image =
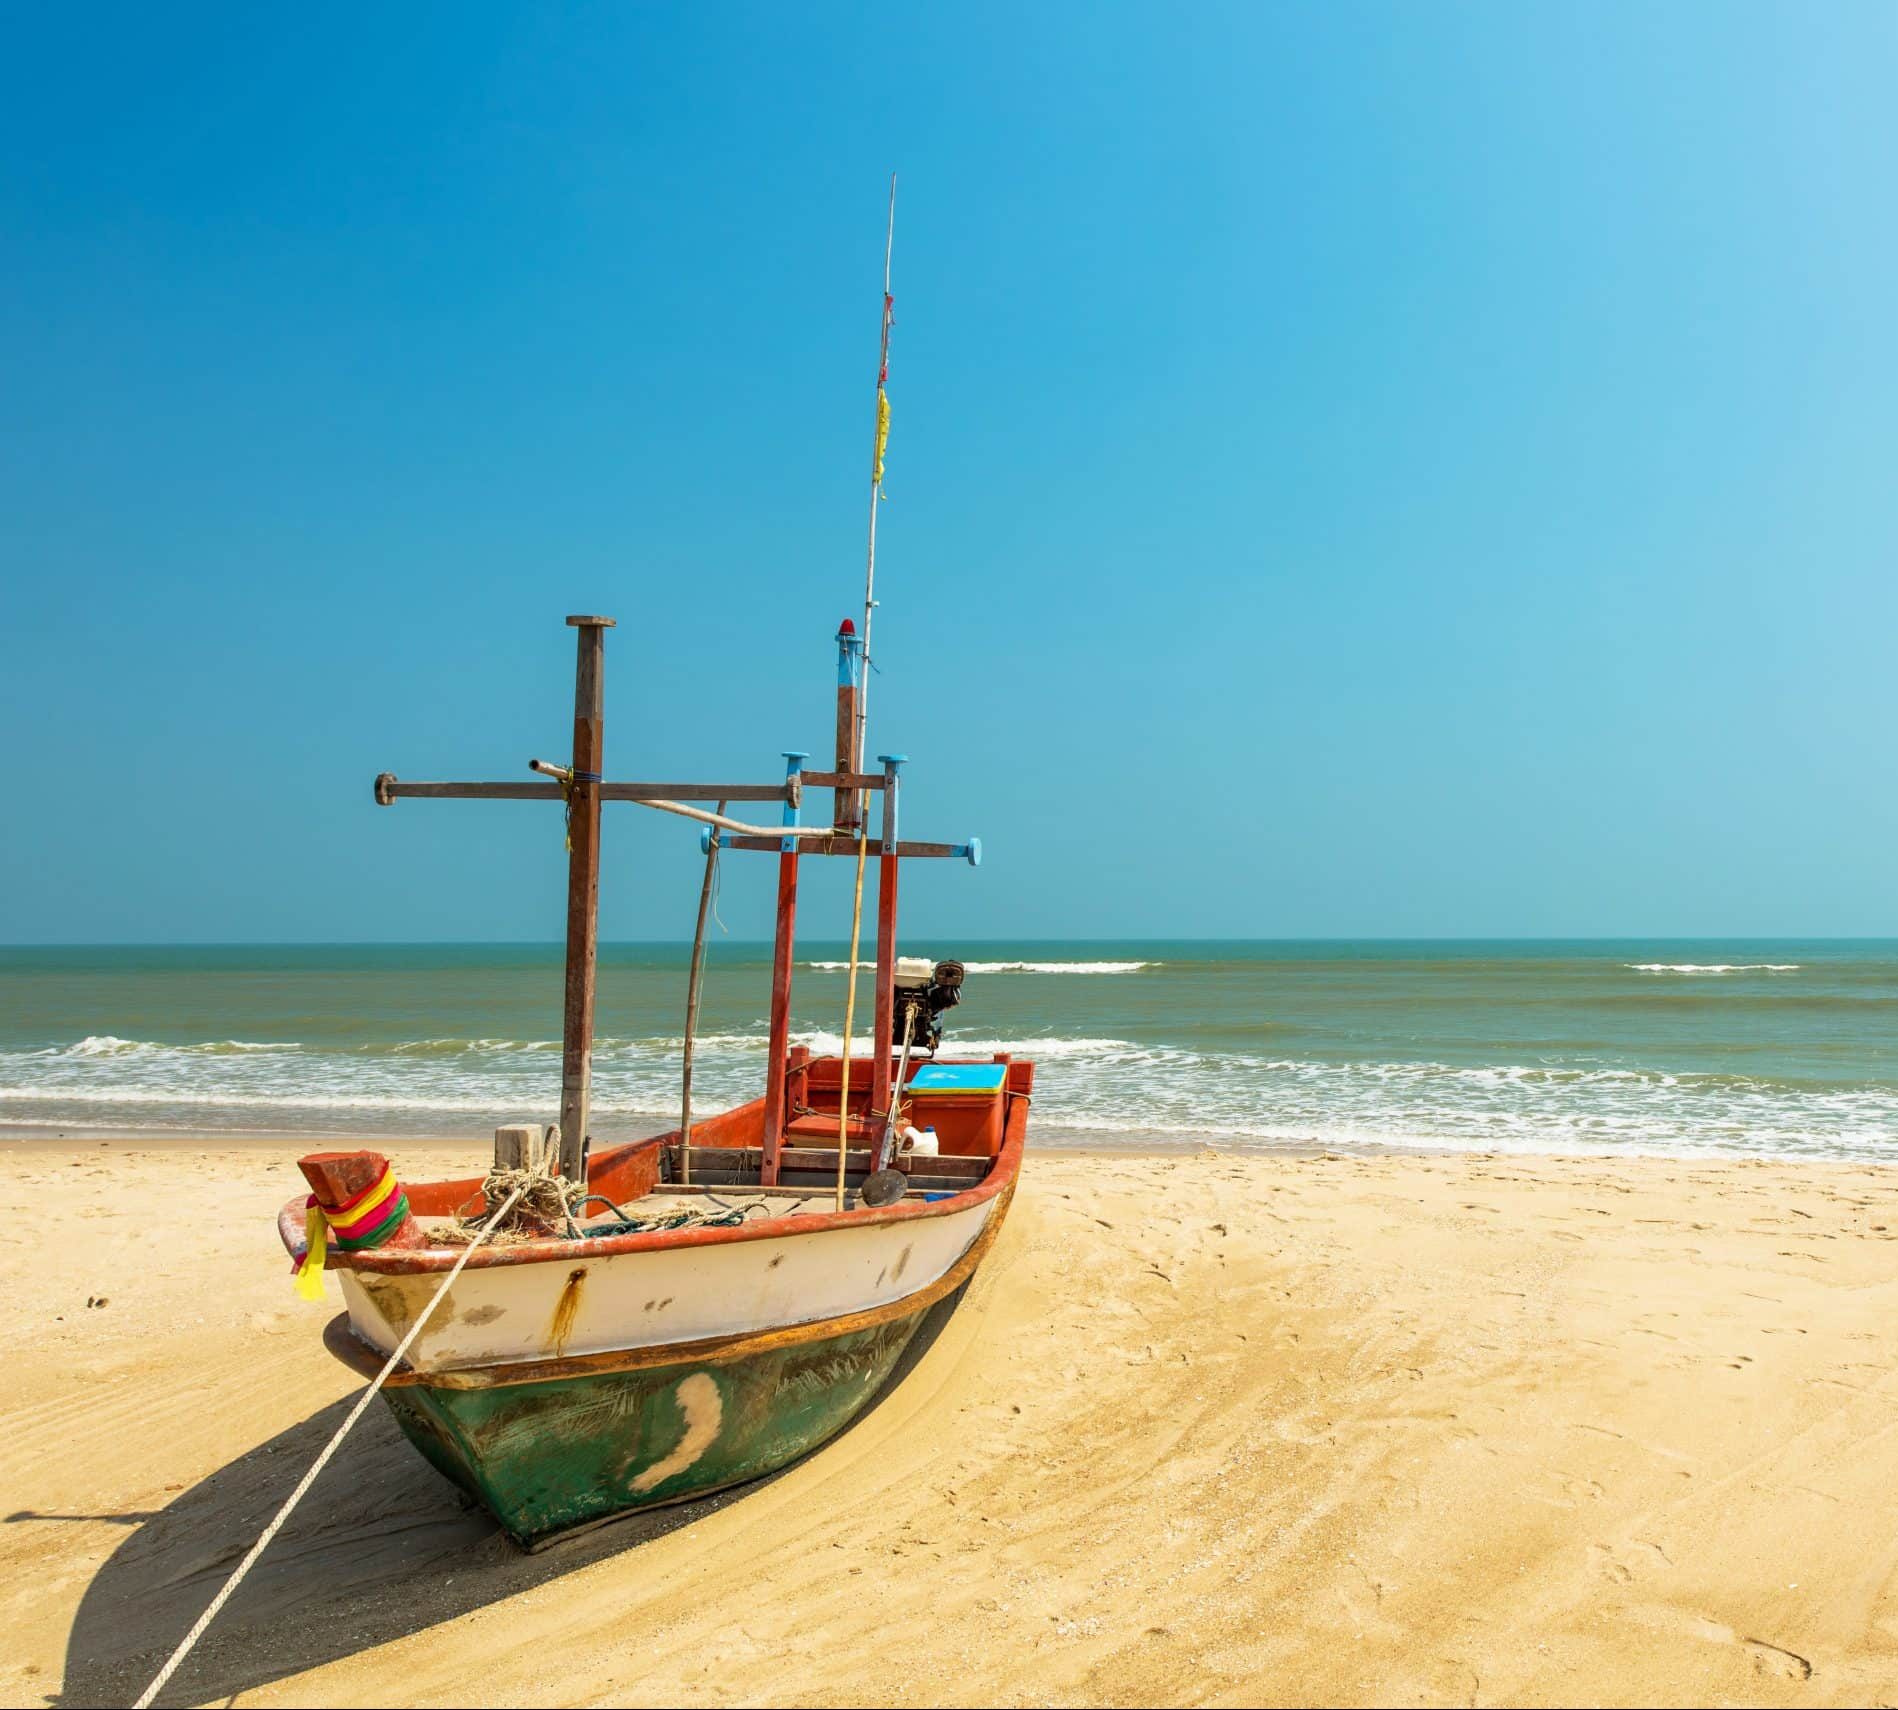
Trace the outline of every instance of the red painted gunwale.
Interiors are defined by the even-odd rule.
[[[479,1249],[467,1258],[467,1269],[569,1261],[816,1233],[828,1230],[898,1223],[953,1214],[993,1198],[1017,1177],[1025,1148],[1031,1093],[1009,1089],[1003,1143],[988,1173],[974,1186],[943,1200],[902,1202],[889,1207],[758,1219],[730,1227],[626,1234],[582,1240],[554,1239]],[[331,1251],[325,1267],[392,1276],[450,1270],[461,1253],[453,1248],[379,1249],[351,1252]],[[649,1186],[656,1182],[659,1149],[679,1138],[677,1131],[607,1149],[591,1161],[590,1183],[630,1164],[649,1165]],[[483,1177],[451,1182],[404,1185],[417,1216],[442,1216],[479,1195]],[[299,1196],[286,1203],[277,1219],[281,1241],[294,1259],[303,1255],[306,1198]],[[733,1122],[763,1109],[763,1099],[728,1113]],[[1023,1078],[1032,1083],[1032,1064],[1017,1063],[1028,1072]]]

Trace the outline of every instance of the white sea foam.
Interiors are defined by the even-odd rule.
[[[1421,1143],[1476,1150],[1771,1154],[1889,1161],[1898,1156],[1898,1087],[1880,1083],[1837,1085],[1730,1074],[1694,1074],[1609,1060],[1554,1056],[1506,1063],[1355,1060],[1142,1042],[1078,1030],[1070,1037],[951,1038],[944,1055],[982,1058],[999,1052],[1039,1062],[1036,1123],[1097,1134],[1190,1137],[1237,1145],[1364,1142]],[[274,1124],[331,1130],[471,1130],[552,1110],[558,1099],[557,1043],[548,1039],[426,1039],[371,1046],[217,1041],[179,1045],[99,1035],[58,1047],[0,1052],[0,1108],[8,1122],[110,1122],[141,1126]],[[676,1118],[681,1039],[657,1036],[600,1038],[594,1053],[594,1107],[623,1131],[651,1131]],[[707,1112],[760,1096],[767,1043],[762,1017],[699,1037],[694,1101]],[[825,1055],[842,1048],[836,1031],[797,1029],[794,1039]],[[871,1051],[867,1035],[852,1042],[856,1055]]]
[[[432,1038],[387,1045],[366,1045],[353,1048],[357,1054],[452,1055],[558,1051],[562,1048],[560,1040],[523,1041],[499,1038],[458,1039],[454,1038]],[[596,1041],[596,1047],[609,1041]]]
[[[211,1041],[182,1045],[170,1045],[104,1035],[86,1037],[68,1046],[47,1048],[32,1055],[56,1059],[114,1058],[162,1053],[198,1055],[272,1054],[295,1052],[303,1049],[297,1042],[258,1042],[234,1040]]]
[[[1623,964],[1628,969],[1648,974],[1705,975],[1726,975],[1751,972],[1783,972],[1798,971],[1800,964],[1675,964],[1650,963],[1646,964]]]

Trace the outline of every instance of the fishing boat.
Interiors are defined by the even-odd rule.
[[[531,761],[532,780],[493,783],[374,780],[380,806],[414,798],[541,800],[566,810],[568,899],[560,1122],[497,1127],[492,1168],[464,1179],[401,1184],[383,1154],[364,1149],[313,1153],[299,1162],[310,1191],[283,1207],[278,1225],[304,1294],[317,1299],[333,1273],[346,1309],[325,1331],[331,1352],[372,1379],[410,1440],[435,1467],[487,1505],[511,1538],[527,1549],[636,1509],[686,1499],[769,1474],[843,1429],[881,1389],[932,1307],[967,1281],[997,1238],[1022,1166],[1035,1065],[1005,1054],[963,1059],[942,1053],[943,1016],[961,1001],[965,969],[953,961],[914,967],[897,959],[898,874],[908,859],[981,859],[980,841],[914,843],[898,836],[902,754],[863,766],[892,304],[887,247],[862,633],[849,618],[837,630],[836,769],[808,771],[806,751],[786,751],[784,775],[764,784],[617,782],[603,776],[604,615],[578,615],[573,750],[568,764]],[[590,1135],[601,811],[614,800],[699,821],[704,870],[688,985],[679,1128],[594,1151]],[[724,851],[775,854],[777,889],[764,1089],[759,1099],[695,1123],[690,1095],[708,905]],[[818,1058],[789,1036],[800,869],[813,858],[855,859],[855,890],[841,1052]],[[867,1054],[853,1043],[866,873],[875,869],[874,1016]],[[779,823],[754,825],[727,812],[739,803],[775,803]],[[829,802],[829,825],[804,823],[811,795]]]
[[[334,1273],[347,1310],[327,1327],[325,1343],[341,1361],[371,1377],[408,1341],[381,1391],[406,1435],[434,1466],[487,1505],[513,1540],[529,1549],[631,1510],[705,1494],[773,1471],[834,1435],[877,1394],[930,1309],[971,1277],[1003,1225],[1025,1148],[1035,1065],[1006,1054],[961,1059],[942,1051],[943,1016],[963,998],[964,969],[948,961],[917,972],[896,958],[899,865],[910,858],[980,860],[980,842],[913,844],[896,835],[901,755],[866,773],[855,762],[865,653],[848,621],[839,633],[839,768],[811,773],[793,751],[783,782],[766,785],[613,784],[600,776],[602,649],[608,618],[578,618],[575,761],[546,784],[417,783],[379,775],[375,796],[562,800],[569,812],[569,931],[561,1125],[499,1127],[493,1170],[464,1179],[400,1184],[379,1152],[317,1152],[299,1161],[310,1191],[282,1207],[278,1230],[304,1282]],[[705,896],[723,850],[776,852],[779,866],[765,1086],[761,1098],[694,1123],[687,1075],[680,1128],[595,1152],[588,1141],[600,803],[622,799],[704,820]],[[866,1056],[817,1056],[789,1039],[800,865],[821,856],[856,857],[859,931],[864,868],[878,868],[872,1044]],[[554,1186],[514,1228],[468,1252],[468,1231],[487,1217],[502,1185]],[[738,798],[779,800],[780,826],[745,825],[721,810]],[[799,810],[813,787],[832,797],[832,825],[807,829]],[[702,909],[688,1000],[688,1054],[705,952]],[[858,955],[853,941],[844,1038],[852,1031]],[[881,826],[871,831],[870,798],[882,798]]]
[[[953,961],[917,969],[897,959],[898,874],[905,859],[980,859],[980,842],[910,843],[897,835],[902,755],[867,773],[857,759],[866,653],[848,619],[838,632],[838,769],[816,773],[792,750],[783,779],[766,785],[614,783],[601,776],[604,617],[579,616],[574,763],[529,763],[552,782],[476,784],[375,779],[375,797],[559,800],[569,814],[569,917],[561,1124],[498,1127],[493,1169],[464,1179],[402,1184],[374,1150],[316,1152],[299,1161],[310,1191],[282,1207],[278,1227],[307,1294],[333,1272],[347,1310],[326,1329],[326,1345],[343,1362],[373,1377],[401,1350],[381,1390],[406,1435],[435,1467],[482,1501],[526,1549],[634,1509],[700,1495],[772,1472],[842,1429],[879,1391],[929,1310],[973,1275],[1006,1217],[1026,1144],[1035,1065],[1006,1054],[961,1059],[942,1051],[944,1016],[963,1000],[964,968]],[[689,984],[681,1126],[663,1135],[593,1150],[589,1136],[601,805],[619,799],[701,821],[705,874]],[[776,853],[778,878],[765,1084],[759,1099],[694,1123],[689,1065],[704,958],[704,905],[723,851]],[[855,857],[857,895],[841,1054],[820,1057],[789,1038],[800,868],[814,857]],[[865,869],[877,869],[872,1043],[863,1057],[852,1053]],[[497,1236],[466,1250],[507,1187],[542,1189]],[[776,800],[780,825],[748,825],[723,811],[736,800]],[[808,828],[801,813],[810,790],[829,796],[831,824]]]
[[[658,1213],[661,1227],[531,1241],[474,1253],[436,1318],[382,1392],[406,1435],[433,1465],[488,1506],[513,1541],[529,1549],[631,1509],[700,1495],[770,1473],[834,1435],[879,1391],[930,1308],[971,1276],[1000,1229],[1021,1163],[1032,1065],[1003,1062],[992,1101],[1006,1137],[997,1153],[949,1154],[909,1173],[906,1196],[891,1205],[865,1205],[856,1191],[839,1214],[823,1186],[776,1200],[769,1214],[722,1226],[663,1228],[663,1215],[689,1196],[666,1178],[678,1149],[673,1136],[606,1149],[590,1163],[588,1186],[628,1211]],[[425,1244],[347,1254],[341,1276],[348,1312],[328,1326],[326,1343],[343,1362],[371,1377],[457,1251]],[[721,1117],[699,1160],[724,1189],[752,1185],[761,1174],[763,1100]],[[412,1216],[449,1216],[481,1195],[480,1179],[407,1186]],[[817,1148],[784,1148],[782,1177],[824,1176]],[[301,1199],[284,1210],[286,1241],[297,1251],[305,1212]],[[823,1059],[805,1066],[814,1082],[838,1065]]]

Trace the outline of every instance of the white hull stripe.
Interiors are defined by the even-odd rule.
[[[418,1373],[605,1353],[765,1331],[834,1318],[896,1302],[927,1287],[949,1270],[979,1236],[997,1207],[999,1195],[949,1215],[795,1233],[766,1239],[676,1247],[581,1259],[465,1270],[410,1351],[410,1366]],[[338,1270],[355,1333],[383,1353],[392,1350],[441,1279],[430,1272],[390,1274]]]

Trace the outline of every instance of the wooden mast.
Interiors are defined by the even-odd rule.
[[[560,1132],[560,1173],[570,1182],[584,1182],[589,1120],[591,1053],[594,1021],[599,887],[600,796],[603,756],[603,631],[616,625],[611,617],[575,614],[565,621],[578,631],[571,771],[565,784],[569,811],[569,861]]]
[[[864,653],[864,644],[852,619],[844,618],[836,638],[839,647],[836,722],[836,770],[843,774],[860,773],[863,729],[860,717]],[[834,794],[832,825],[842,833],[855,829],[863,803],[861,793],[854,789],[838,788]]]

